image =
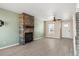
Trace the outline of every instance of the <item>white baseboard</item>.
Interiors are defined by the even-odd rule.
[[[61,37],[64,39],[74,39],[72,38],[63,37]]]
[[[15,46],[19,45],[19,43],[17,43],[15,44],[3,47],[0,48],[1,49],[3,49]],[[38,40],[44,38],[42,37],[38,37],[40,38],[36,38],[33,40]]]
[[[38,37],[40,38],[36,38],[33,40],[38,40],[44,38],[42,37]]]
[[[3,47],[0,48],[1,49],[3,49],[11,47],[18,45],[20,44],[18,43],[15,44]]]

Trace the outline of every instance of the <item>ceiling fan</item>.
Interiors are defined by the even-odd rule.
[[[53,19],[54,23],[56,21],[62,20],[60,19],[56,19],[54,16]]]
[[[54,17],[53,21],[56,21],[56,18]]]

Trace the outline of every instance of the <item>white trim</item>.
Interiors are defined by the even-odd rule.
[[[76,15],[75,17],[76,13],[76,11],[73,16],[73,42],[74,52],[74,56],[77,56],[76,45],[76,35],[77,37],[76,31],[77,33],[76,28]]]
[[[73,41],[73,38],[61,37],[64,39],[72,39]]]
[[[3,49],[11,47],[18,45],[20,44],[18,43],[15,44],[3,47],[0,48],[1,49]]]
[[[38,37],[40,38],[36,38],[33,40],[38,40],[44,38],[42,37]]]
[[[76,45],[76,37],[74,37],[73,40],[74,52],[74,56],[77,56]]]

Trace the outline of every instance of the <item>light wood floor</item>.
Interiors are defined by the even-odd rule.
[[[0,56],[69,56],[74,55],[73,50],[73,40],[71,39],[53,39],[45,38],[43,39],[37,40],[32,42],[25,45],[20,45],[13,47],[8,48],[0,50]]]

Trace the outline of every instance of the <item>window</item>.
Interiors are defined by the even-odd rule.
[[[48,31],[50,32],[54,30],[54,24],[48,24]]]
[[[68,24],[64,24],[64,27],[68,27]]]

